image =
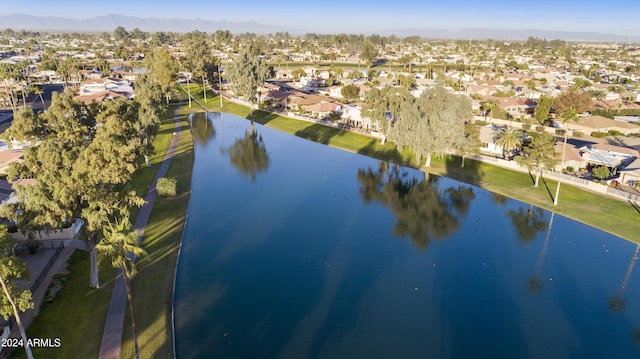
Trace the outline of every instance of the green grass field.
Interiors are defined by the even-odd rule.
[[[166,177],[175,177],[178,181],[178,194],[175,198],[157,199],[151,213],[142,243],[148,255],[140,259],[137,265],[138,273],[132,283],[139,346],[142,358],[173,358],[173,350],[171,316],[172,310],[173,281],[175,269],[189,202],[191,175],[194,158],[193,153],[193,142],[186,116],[191,111],[184,107],[179,111],[182,129],[175,155]],[[122,358],[134,358],[134,350],[131,332],[131,319],[127,311],[123,331]]]

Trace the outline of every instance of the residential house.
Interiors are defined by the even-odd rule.
[[[583,160],[587,163],[587,166],[607,166],[611,171],[612,175],[616,175],[618,170],[627,166],[640,157],[640,153],[636,150],[629,148],[600,143],[598,144],[584,146],[579,149]]]
[[[619,169],[619,176],[618,181],[623,184],[634,186],[640,185],[640,156],[623,168]]]
[[[583,132],[585,134],[590,134],[593,132],[602,132],[607,133],[609,130],[618,131],[623,134],[640,134],[640,126],[626,122],[614,120],[600,116],[589,116],[587,117],[581,117],[577,123],[568,123],[567,126],[570,130],[579,131]]]
[[[333,112],[342,112],[342,105],[338,103],[334,102],[330,102],[322,101],[322,102],[309,105],[302,106],[303,109],[311,113],[311,117],[321,119],[328,116]]]
[[[371,129],[372,127],[371,119],[367,118],[363,118],[361,111],[362,105],[358,103],[359,104],[344,105],[342,113],[342,118],[345,123],[353,127],[360,128]]]
[[[568,167],[570,167],[576,170],[587,167],[587,161],[583,159],[581,151],[573,144],[568,142],[565,148],[564,141],[556,141],[554,146],[554,150],[556,154],[556,158],[558,162],[555,168],[555,170],[559,172]],[[562,162],[563,159],[562,156],[564,150],[564,165]]]
[[[480,128],[480,133],[479,138],[482,143],[482,147],[480,149],[481,153],[491,155],[498,156],[502,156],[504,153],[504,149],[502,146],[495,144],[496,138],[496,133],[502,128],[497,126],[491,125],[487,125]]]
[[[534,112],[536,105],[533,99],[520,98],[506,97],[492,97],[493,101],[494,99],[498,105],[498,106],[514,118],[518,118],[522,115],[528,114],[532,114]]]
[[[131,83],[125,79],[116,79],[106,77],[98,79],[89,79],[82,82],[81,81],[79,94],[73,98],[86,104],[90,103],[94,101],[101,102],[118,98],[126,98],[130,99],[135,96]]]

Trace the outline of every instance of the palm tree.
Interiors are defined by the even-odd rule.
[[[569,108],[562,114],[564,134],[563,148],[562,153],[561,167],[564,168],[565,164],[566,145],[567,143],[569,129],[566,126],[569,121],[577,122],[578,120],[577,111],[573,108]],[[558,200],[560,188],[561,181],[558,180],[557,187],[554,199],[554,205],[558,205]]]
[[[136,358],[139,359],[140,355],[136,334],[136,326],[130,281],[137,273],[135,265],[135,258],[147,254],[139,245],[138,237],[136,232],[132,230],[132,226],[127,217],[118,222],[114,225],[110,223],[103,230],[104,238],[96,245],[96,249],[110,259],[113,267],[120,269],[124,277],[130,311],[132,327],[132,334],[135,348]]]
[[[497,107],[497,104],[496,100],[491,99],[482,103],[482,108],[484,109],[485,113],[484,112],[485,122],[488,114],[490,119],[491,117],[492,119],[492,113],[493,109]]]
[[[625,307],[626,303],[624,299],[624,292],[628,284],[629,280],[637,259],[640,248],[640,244],[638,244],[632,256],[625,275],[622,282],[617,294],[608,301],[608,305],[609,309],[613,312],[618,312],[622,311]]]
[[[512,127],[504,127],[499,130],[495,135],[495,144],[503,148],[503,158],[507,158],[506,154],[511,151],[520,148],[522,144],[522,132]]]
[[[38,95],[43,105],[43,111],[44,109],[45,104],[42,94],[43,96],[43,89],[39,86],[32,86],[34,87],[30,87],[30,92],[32,92],[34,94]]]
[[[14,316],[24,344],[24,348],[28,359],[33,359],[33,357],[27,335],[19,313],[31,308],[33,308],[31,293],[28,289],[23,289],[24,282],[29,283],[29,269],[25,262],[17,258],[14,254],[15,241],[11,235],[7,232],[6,226],[2,225],[0,228],[0,284],[4,297],[0,302],[0,311],[5,320],[9,318],[10,314]]]
[[[537,259],[535,274],[528,280],[527,285],[530,293],[535,294],[539,292],[544,286],[544,282],[541,278],[541,271],[545,256],[546,256],[548,246],[553,222],[555,214],[553,211],[551,214],[550,220],[548,224],[548,228],[543,247]]]
[[[556,154],[554,150],[555,146],[555,139],[548,133],[544,132],[536,136],[524,145],[524,150],[528,155],[520,155],[515,157],[515,161],[522,166],[526,166],[530,169],[537,169],[534,187],[538,187],[540,177],[544,168],[549,168],[557,165]]]

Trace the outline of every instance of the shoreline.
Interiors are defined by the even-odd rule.
[[[241,117],[292,135],[337,148],[381,160],[395,163],[449,178],[485,189],[493,193],[501,195],[554,212],[592,227],[617,236],[634,243],[640,243],[637,233],[640,211],[628,203],[621,200],[567,184],[562,185],[558,205],[554,207],[547,193],[547,188],[553,192],[557,184],[556,180],[544,177],[539,187],[533,187],[529,174],[514,171],[467,158],[465,168],[460,168],[458,155],[447,158],[434,158],[431,167],[425,167],[416,162],[413,155],[406,149],[401,155],[390,142],[381,145],[380,140],[356,133],[289,118],[281,115],[254,109],[252,117],[248,107],[225,99],[222,107],[218,106],[219,96],[212,93],[207,104],[202,104],[202,91],[191,91],[192,100],[206,111],[213,112],[223,112]],[[331,135],[327,141],[326,131],[340,131],[339,135]],[[320,141],[319,131],[324,131],[324,140]],[[186,94],[187,88],[180,86]]]

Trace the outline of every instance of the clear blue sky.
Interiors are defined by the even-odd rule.
[[[88,18],[100,15],[118,14],[142,17],[177,18],[199,18],[217,21],[223,20],[235,22],[252,21],[270,25],[279,24],[299,29],[303,32],[334,33],[342,32],[355,33],[373,32],[394,29],[419,28],[458,29],[466,27],[475,27],[505,29],[524,29],[588,31],[640,36],[640,0],[623,0],[610,2],[589,0],[558,0],[504,1],[500,0],[482,1],[463,0],[419,1],[341,0],[299,1],[263,0],[259,1],[187,0],[169,2],[154,0],[114,0],[95,2],[72,0],[40,0],[20,1],[0,0],[0,15],[18,13],[42,16],[57,16],[75,18]]]

